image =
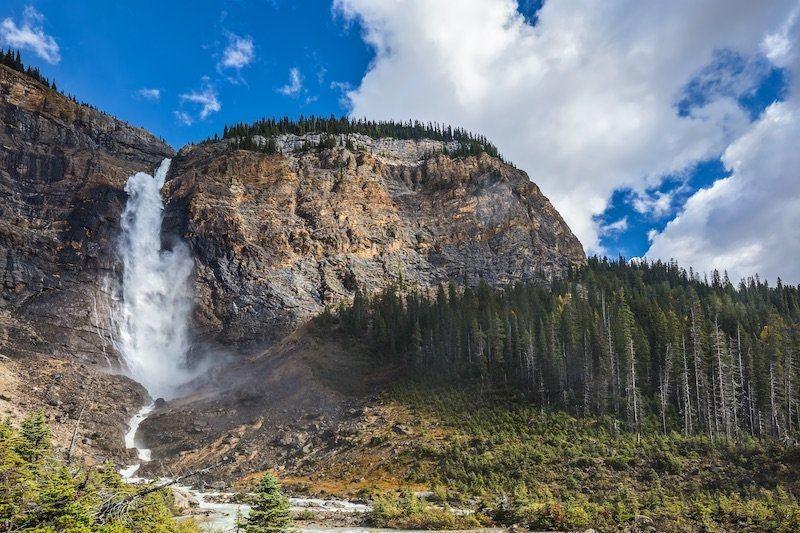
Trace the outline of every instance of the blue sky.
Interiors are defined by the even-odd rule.
[[[639,202],[633,190],[625,188],[615,190],[605,211],[596,218],[608,231],[601,235],[601,244],[612,254],[629,258],[642,256],[649,248],[649,233],[655,231],[662,232],[669,221],[677,215],[688,198],[702,188],[708,188],[716,181],[729,175],[719,157],[701,161],[679,174],[667,176],[659,186],[645,191],[650,198],[664,202],[654,209],[651,204]],[[786,97],[787,84],[786,75],[782,69],[765,66],[762,74],[756,78],[756,83],[741,94],[736,95],[737,100],[753,121],[757,120],[768,106]],[[680,114],[694,106],[704,103],[713,89],[698,83],[694,78],[686,86],[681,98],[676,103],[676,111]]]
[[[534,0],[408,0],[404,3],[363,0],[256,0],[141,2],[6,0],[0,8],[0,46],[25,36],[42,42],[24,44],[23,57],[75,97],[161,136],[176,148],[221,132],[223,125],[267,116],[350,113],[377,118],[433,120],[463,126],[486,135],[543,188],[590,252],[638,257],[658,249],[661,258],[677,257],[699,269],[736,261],[735,233],[726,244],[714,228],[701,228],[705,206],[696,206],[695,226],[674,236],[683,209],[710,195],[698,193],[736,175],[735,163],[724,164],[722,154],[762,123],[768,106],[790,99],[792,43],[798,0],[766,0],[763,10],[745,2],[727,3],[723,0],[681,0],[670,3],[611,0],[601,9],[588,0],[565,2]],[[790,177],[776,177],[776,194],[781,193]],[[751,261],[740,267],[769,270]],[[717,247],[712,256],[701,251]]]
[[[175,147],[221,132],[223,125],[268,115],[341,114],[346,111],[341,102],[343,84],[358,85],[372,54],[362,40],[357,27],[333,16],[330,1],[282,2],[275,1],[119,2],[98,1],[67,2],[41,0],[33,5],[44,16],[43,29],[59,43],[61,59],[58,64],[49,64],[30,52],[24,53],[25,61],[39,65],[45,75],[56,80],[59,88],[103,110],[156,133]],[[254,58],[240,69],[220,67],[225,49],[235,37],[252,38]],[[181,95],[201,91],[211,86],[222,108],[202,120],[196,119],[199,105],[181,101]],[[21,24],[28,1],[6,0],[0,11],[0,18],[9,17]],[[284,95],[278,90],[290,83],[290,69],[297,68],[303,85],[295,94]],[[159,90],[159,99],[146,99],[137,93],[143,88]],[[193,123],[187,126],[174,115],[177,110],[193,116]]]

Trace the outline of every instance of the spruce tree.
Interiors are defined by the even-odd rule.
[[[268,471],[262,478],[251,498],[251,509],[246,519],[241,526],[246,533],[274,533],[292,531],[292,522],[289,503],[288,499],[282,494],[277,479]]]
[[[50,430],[45,420],[43,411],[39,410],[25,418],[20,427],[20,438],[17,444],[17,453],[25,460],[31,463],[34,463],[42,459],[50,450]]]
[[[715,285],[673,263],[637,263],[591,258],[588,265],[547,281],[527,282],[495,288],[480,280],[476,289],[449,284],[433,291],[397,286],[371,295],[358,287],[353,303],[339,307],[338,322],[343,331],[366,342],[376,360],[390,364],[395,363],[411,377],[423,377],[460,386],[473,382],[499,390],[514,387],[538,406],[626,419],[630,430],[703,434],[737,439],[741,435],[780,437],[788,442],[800,440],[800,406],[798,355],[800,346],[800,288],[784,285],[774,289],[753,277],[735,288],[728,279]]]

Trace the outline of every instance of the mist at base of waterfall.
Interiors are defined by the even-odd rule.
[[[118,249],[123,265],[121,300],[112,318],[117,330],[114,343],[121,355],[131,377],[143,385],[152,397],[172,398],[178,389],[196,374],[189,369],[187,355],[190,347],[188,327],[192,308],[191,280],[194,264],[186,245],[176,239],[171,249],[162,249],[161,230],[164,206],[160,193],[172,160],[164,159],[153,176],[141,171],[129,177],[125,187],[128,198],[121,220],[122,235]]]

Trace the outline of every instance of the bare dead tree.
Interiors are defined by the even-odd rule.
[[[639,416],[638,393],[636,381],[635,350],[632,337],[629,341],[629,358],[630,362],[628,371],[627,396],[628,417],[632,427],[637,432],[637,442],[640,438]]]
[[[111,522],[127,515],[140,499],[148,495],[157,492],[186,479],[199,475],[206,474],[224,465],[227,461],[224,459],[211,466],[191,471],[185,474],[150,485],[133,493],[120,498],[118,494],[113,494],[100,505],[95,515],[95,520],[101,524]]]
[[[67,452],[66,462],[69,466],[72,461],[74,451],[82,420],[85,410],[87,402],[85,398],[81,406],[71,438],[70,445]]]
[[[774,362],[770,361],[769,374],[770,372],[770,421],[774,436],[781,437],[782,433],[778,409],[777,386],[774,366]]]
[[[592,395],[594,379],[593,364],[589,347],[588,332],[584,330],[583,355],[583,405],[584,415],[590,414],[591,410]]]
[[[684,433],[687,435],[692,432],[692,418],[691,395],[686,350],[685,336],[682,339],[682,354],[683,372],[682,371],[683,396]]]
[[[785,406],[786,433],[790,435],[793,429],[792,424],[792,414],[794,410],[794,366],[792,354],[792,350],[788,346],[784,353],[783,378],[783,391]]]
[[[662,423],[662,427],[664,434],[667,434],[666,412],[668,403],[670,374],[671,374],[672,357],[671,352],[672,347],[669,343],[666,348],[664,363],[660,376],[659,397],[660,408]]]
[[[749,425],[751,436],[756,436],[756,416],[757,416],[754,398],[753,384],[752,373],[751,375],[747,382],[747,391],[746,398],[747,404]],[[747,358],[748,365],[752,372],[752,348],[749,346]],[[761,429],[760,424],[760,412],[758,424],[759,434]]]
[[[703,381],[700,365],[701,353],[699,326],[697,322],[696,309],[696,302],[692,302],[691,311],[691,322],[690,333],[692,344],[693,365],[695,384],[696,403],[698,415],[698,420],[702,421],[704,417],[706,418],[705,425],[710,434],[711,429],[708,418],[708,407],[706,403],[705,407],[701,401],[703,388],[701,385]]]
[[[718,324],[718,318],[715,316],[714,327],[714,340],[716,368],[716,385],[717,393],[715,397],[715,410],[717,414],[716,418],[725,434],[726,438],[730,439],[732,435],[731,418],[730,414],[728,393],[726,395],[727,373],[727,367],[724,358],[725,349],[723,336]]]
[[[737,330],[737,339],[735,340],[730,336],[728,342],[729,349],[728,351],[730,363],[730,376],[729,378],[732,396],[732,403],[731,410],[733,418],[733,425],[736,438],[740,436],[741,423],[740,414],[744,415],[744,401],[743,403],[744,387],[743,372],[741,366],[742,362],[741,357],[741,350],[739,344]]]
[[[604,325],[605,334],[610,362],[612,398],[612,406],[615,414],[619,414],[620,380],[619,363],[613,347],[612,336],[611,332],[610,319],[607,314],[606,307],[605,296],[603,293],[601,302],[602,310],[602,318]]]

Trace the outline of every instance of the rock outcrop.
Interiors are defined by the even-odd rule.
[[[125,412],[144,401],[145,394],[141,387],[125,378],[107,374],[117,360],[108,342],[106,313],[108,296],[102,285],[115,263],[115,245],[119,216],[127,197],[123,189],[127,176],[141,170],[151,171],[160,160],[173,154],[170,147],[147,132],[74,101],[13,70],[0,65],[0,287],[0,365],[4,374],[0,416],[44,407],[53,423],[56,436],[61,445],[69,437],[82,405],[95,399],[94,407],[89,407],[83,420],[83,434],[99,436],[90,444],[77,446],[118,455],[122,453],[121,436],[129,415]]]
[[[50,354],[76,356],[87,362],[100,363],[96,328],[86,326],[98,324],[93,316],[98,283],[116,262],[115,246],[119,217],[126,200],[124,185],[128,176],[137,171],[151,171],[163,158],[173,155],[170,147],[150,134],[87,106],[81,105],[27,77],[5,67],[0,66],[0,267],[0,308],[20,320],[35,323],[35,335]],[[16,347],[22,351],[42,352],[29,338]],[[60,352],[67,345],[69,353]]]
[[[354,134],[337,137],[337,147],[322,147],[319,135],[278,136],[276,154],[234,149],[231,140],[184,147],[176,156],[170,147],[147,132],[74,101],[21,74],[0,65],[0,379],[0,417],[43,408],[53,422],[57,442],[66,448],[83,410],[78,451],[87,460],[128,458],[121,442],[127,420],[147,398],[141,386],[120,375],[108,314],[114,303],[109,287],[120,274],[116,248],[127,177],[138,171],[152,171],[164,157],[175,157],[163,191],[165,198],[164,243],[177,236],[188,243],[194,257],[195,337],[236,356],[229,372],[217,368],[219,381],[242,378],[242,384],[267,382],[256,373],[291,371],[298,387],[315,378],[313,368],[293,358],[307,350],[276,343],[326,306],[352,297],[357,288],[379,290],[399,281],[426,289],[445,281],[476,285],[482,278],[493,285],[553,274],[586,261],[583,249],[554,208],[524,172],[488,155],[457,157],[442,153],[455,145],[429,140],[374,139]],[[243,387],[230,387],[218,401],[210,388],[197,407],[231,410],[230,422],[253,420],[252,405],[261,410],[275,393],[244,384],[259,397],[238,401]],[[300,405],[321,404],[338,413],[349,397],[337,389],[312,383]],[[152,423],[181,428],[166,412],[181,416],[196,408],[173,402],[155,413]],[[203,430],[204,439],[213,443],[220,435]],[[191,447],[191,438],[173,441]],[[165,454],[177,452],[161,442]],[[287,395],[283,403],[298,403]]]
[[[556,273],[586,260],[583,249],[555,209],[525,173],[491,156],[450,157],[442,154],[443,142],[378,139],[353,134],[339,137],[337,148],[318,148],[319,135],[278,137],[279,154],[270,155],[254,151],[232,150],[227,142],[185,147],[174,160],[167,187],[168,202],[165,225],[190,243],[197,265],[197,325],[207,338],[238,345],[280,338],[323,307],[351,297],[358,287],[376,291],[398,281],[426,288],[448,280],[475,285],[482,279],[494,285]]]

